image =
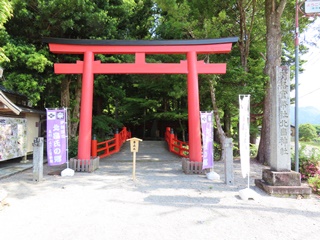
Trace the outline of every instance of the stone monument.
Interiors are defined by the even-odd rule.
[[[307,186],[303,186],[301,183],[300,173],[291,170],[291,156],[290,151],[291,147],[290,144],[291,140],[290,133],[290,70],[288,66],[277,67],[276,74],[276,79],[275,86],[271,86],[271,121],[270,126],[271,136],[270,147],[271,151],[270,158],[270,169],[264,169],[262,173],[262,179],[255,179],[255,185],[262,189],[271,195],[280,196],[292,196],[296,195],[309,196],[311,193],[311,189]]]

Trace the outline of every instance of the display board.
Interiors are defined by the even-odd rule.
[[[14,118],[0,117],[0,161],[2,161],[19,157],[25,156],[27,152],[27,120],[23,118]]]

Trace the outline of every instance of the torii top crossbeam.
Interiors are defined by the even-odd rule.
[[[232,45],[239,38],[231,38],[212,39],[190,40],[93,40],[49,38],[45,38],[44,42],[49,43],[50,51],[59,54],[83,54],[89,51],[95,54],[135,54],[135,63],[102,63],[99,61],[94,61],[93,66],[93,73],[96,74],[180,74],[188,74],[187,61],[182,61],[179,63],[146,63],[145,58],[145,54],[186,54],[191,51],[201,54],[218,54],[230,52]],[[200,74],[222,74],[226,72],[226,63],[210,64],[205,64],[204,61],[197,61],[197,72]],[[82,74],[83,66],[83,61],[77,61],[77,64],[55,64],[55,73],[60,74]]]
[[[229,37],[231,38],[209,39],[185,40],[103,40],[48,38],[44,38],[43,42],[48,43],[51,52],[58,54],[84,54],[83,61],[78,61],[75,63],[54,63],[55,74],[82,74],[82,91],[79,135],[78,158],[82,160],[90,160],[90,154],[91,130],[92,122],[92,110],[93,86],[94,74],[188,74],[188,103],[189,137],[189,155],[190,161],[195,161],[200,162],[202,159],[201,152],[201,140],[199,106],[198,79],[198,74],[222,74],[226,73],[226,63],[207,63],[197,60],[197,54],[221,54],[231,52],[232,44],[238,41],[238,37]],[[94,54],[135,54],[135,63],[103,63],[94,60]],[[178,63],[146,63],[146,56],[149,54],[185,54],[188,58]]]

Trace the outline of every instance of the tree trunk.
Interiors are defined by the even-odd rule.
[[[278,3],[278,1],[274,0],[265,0],[265,12],[267,32],[266,47],[266,57],[265,74],[269,76],[269,81],[266,86],[266,94],[264,100],[264,109],[262,126],[261,133],[261,137],[258,151],[257,160],[261,163],[266,164],[270,164],[270,157],[271,151],[270,146],[271,136],[270,132],[271,112],[271,88],[275,87],[276,75],[276,67],[281,65],[281,27],[280,22],[282,14],[286,4],[286,0],[282,0]]]
[[[62,79],[61,84],[61,92],[60,90],[61,95],[60,97],[61,105],[62,107],[66,107],[67,109],[68,123],[67,121],[68,131],[68,135],[70,135],[70,133],[71,125],[70,127],[71,120],[69,116],[70,116],[70,91],[71,75],[65,75],[65,78]]]
[[[210,92],[211,96],[212,103],[214,114],[215,119],[218,133],[219,138],[221,147],[221,160],[225,161],[226,151],[224,148],[226,137],[225,133],[221,125],[220,120],[220,116],[218,110],[218,108],[216,102],[215,91],[214,86],[212,80],[209,79]]]
[[[224,127],[223,128],[225,133],[227,137],[230,137],[231,135],[231,130],[230,132],[231,126],[231,118],[230,111],[229,109],[225,109],[224,111],[223,122],[224,126],[223,124]]]
[[[72,120],[70,126],[70,137],[76,137],[77,135],[79,123],[80,111],[81,92],[82,80],[82,75],[78,75],[77,78],[77,84],[75,90],[75,105],[73,106],[73,110],[71,115],[71,119],[69,120]]]
[[[251,34],[253,29],[256,12],[257,3],[256,0],[249,1],[245,0],[237,0],[237,7],[239,11],[239,28],[240,26],[239,33],[239,38],[238,45],[239,43],[240,56],[241,64],[245,71],[247,72],[249,71],[248,66],[248,59],[251,41]],[[247,10],[250,9],[250,11]]]
[[[70,107],[70,95],[69,90],[70,92],[71,75],[65,75],[65,78],[62,79],[61,84],[61,106],[66,108]]]

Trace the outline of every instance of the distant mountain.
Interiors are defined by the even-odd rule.
[[[310,106],[306,107],[301,107],[299,108],[298,117],[299,124],[304,124],[308,123],[313,124],[320,124],[320,110],[314,107]],[[293,126],[295,122],[295,110],[294,106],[291,106],[290,109],[290,121]]]

